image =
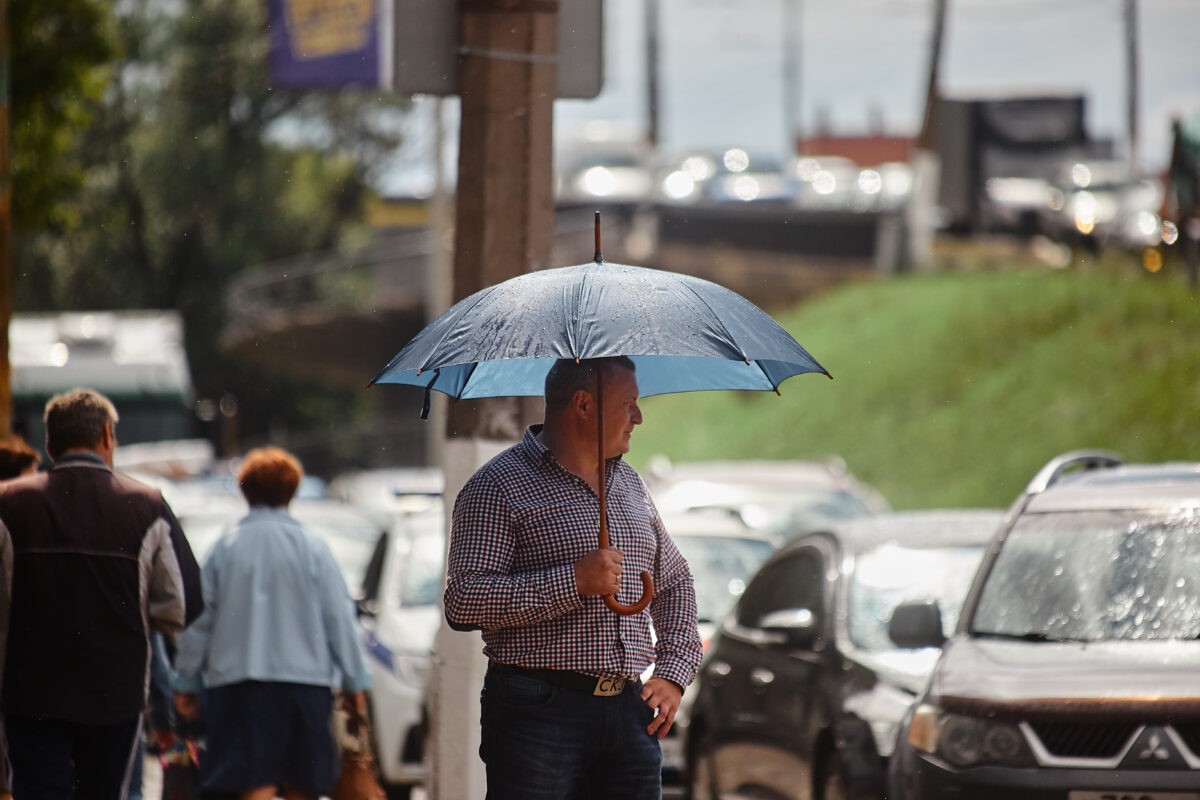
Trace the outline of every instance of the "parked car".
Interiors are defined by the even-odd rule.
[[[751,528],[736,517],[721,512],[687,511],[663,514],[663,521],[674,542],[688,563],[693,576],[697,602],[698,629],[706,649],[720,621],[740,596],[750,578],[783,540],[769,531]],[[695,696],[695,682],[685,692],[672,729],[662,742],[663,762],[663,797],[683,794],[684,749],[690,708]]]
[[[674,464],[662,457],[654,457],[646,469],[646,481],[656,504],[663,513],[691,510],[720,510],[739,517],[748,525],[786,538],[852,518],[887,510],[889,504],[877,491],[852,475],[842,461],[761,460],[685,462]]]
[[[397,508],[392,525],[379,539],[366,569],[359,606],[360,629],[373,679],[369,700],[376,760],[388,800],[405,799],[427,779],[426,744],[429,728],[425,692],[431,669],[431,652],[441,616],[440,603],[444,568],[445,534],[445,514],[442,496],[414,494],[402,499]]]
[[[716,634],[701,669],[687,737],[687,770],[692,799],[741,796],[768,798],[874,798],[884,796],[886,764],[902,716],[924,684],[937,650],[900,650],[888,639],[887,624],[892,608],[913,598],[938,598],[951,622],[989,541],[1001,523],[1002,512],[992,510],[935,510],[887,513],[850,520],[828,530],[807,534],[788,543],[761,567]]]
[[[382,527],[390,526],[396,513],[412,507],[407,499],[415,495],[426,497],[440,497],[444,489],[444,475],[439,467],[389,467],[368,469],[348,472],[337,475],[329,483],[326,489],[326,496],[349,504],[379,521]]]
[[[1200,797],[1200,506],[1200,463],[1126,465],[1110,453],[1078,452],[1057,457],[1040,470],[1016,502],[985,559],[924,692],[902,725],[889,775],[892,799],[959,797],[980,800],[1020,797],[1026,800],[1101,800],[1105,798],[1172,800]],[[924,652],[943,643],[944,607],[926,603],[897,607],[890,627],[893,640]]]

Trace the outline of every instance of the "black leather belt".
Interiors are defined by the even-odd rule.
[[[525,668],[493,661],[489,661],[489,669],[504,673],[519,674],[547,682],[557,687],[603,697],[616,696],[622,692],[629,680],[622,677],[590,675],[573,671],[535,668]]]

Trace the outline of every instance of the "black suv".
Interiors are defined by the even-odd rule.
[[[828,531],[803,535],[781,548],[756,573],[714,637],[699,675],[684,746],[692,800],[722,797],[787,798],[881,798],[885,791],[886,765],[902,717],[924,685],[937,656],[936,649],[900,650],[887,638],[891,609],[913,598],[939,598],[950,626],[988,544],[1004,518],[1000,510],[889,512],[846,521]]]
[[[984,561],[961,610],[957,630],[945,644],[927,688],[903,724],[890,765],[891,799],[934,798],[1052,800],[1198,800],[1200,789],[1200,463],[1126,465],[1110,453],[1082,452],[1064,455],[1044,466],[1015,504]],[[889,634],[899,644],[922,647],[944,644],[937,603],[909,603],[894,611]]]

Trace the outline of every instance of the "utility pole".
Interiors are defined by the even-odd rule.
[[[1138,117],[1139,93],[1139,57],[1137,11],[1137,0],[1125,0],[1124,7],[1127,78],[1126,92],[1127,96],[1127,130],[1129,153],[1130,176],[1138,176],[1138,150],[1139,140]]]
[[[646,151],[651,155],[655,153],[660,142],[659,37],[659,0],[643,0],[644,4],[646,91]]]
[[[459,92],[461,105],[452,300],[456,301],[490,285],[548,264],[554,220],[552,165],[553,102],[556,97],[559,0],[459,0]],[[434,645],[434,673],[430,689],[431,797],[446,800],[482,800],[487,789],[479,756],[479,697],[486,665],[479,635],[451,631],[443,620]],[[517,440],[541,403],[511,398],[453,402],[446,413],[446,441],[443,452],[445,495],[449,504],[473,472],[493,455]]]
[[[11,380],[11,364],[9,358],[9,328],[13,307],[12,252],[12,187],[10,105],[10,61],[9,0],[0,0],[0,433],[7,434],[11,431],[12,409]]]
[[[913,190],[908,202],[903,222],[906,242],[901,251],[905,254],[895,268],[906,269],[928,263],[932,253],[935,225],[934,218],[940,178],[940,161],[936,152],[936,130],[939,96],[939,70],[947,13],[947,0],[935,0],[926,81],[925,104],[921,127],[913,147],[910,159],[913,170]]]
[[[935,0],[934,8],[933,27],[930,43],[926,82],[925,105],[921,128],[917,140],[917,147],[922,150],[933,151],[935,147],[935,135],[937,108],[939,89],[939,70],[947,12],[947,0]]]
[[[783,106],[786,155],[798,155],[803,149],[803,140],[801,95],[801,50],[802,0],[782,0],[783,88]]]

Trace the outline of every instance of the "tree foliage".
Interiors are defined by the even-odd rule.
[[[26,51],[37,41],[40,69],[49,75],[57,59],[90,63],[76,66],[57,97],[41,96],[38,106],[58,133],[36,150],[23,139],[16,142],[23,165],[50,159],[68,166],[72,181],[44,182],[42,205],[62,210],[17,218],[16,309],[177,308],[183,313],[193,374],[201,395],[218,398],[237,377],[224,363],[218,346],[227,282],[242,269],[290,255],[354,245],[367,237],[363,210],[371,178],[399,142],[399,124],[408,102],[378,90],[301,91],[272,88],[268,76],[265,4],[262,0],[129,0],[113,5],[97,0],[49,0],[59,13],[53,24],[27,21],[13,34]],[[14,63],[14,84],[39,80],[31,64]],[[88,11],[73,27],[64,17],[75,7]],[[91,49],[75,52],[87,33],[93,38]],[[12,8],[45,7],[39,3],[11,3]],[[67,27],[75,38],[55,32]],[[49,31],[35,36],[28,28]]]
[[[77,229],[81,221],[72,200],[84,182],[86,169],[79,148],[100,107],[104,89],[111,79],[116,46],[115,33],[107,0],[40,0],[36,2],[8,2],[10,139],[12,148],[13,230],[17,236],[43,230],[60,237]],[[23,296],[43,305],[52,299],[49,276],[25,263],[26,271],[18,271],[17,282]]]

